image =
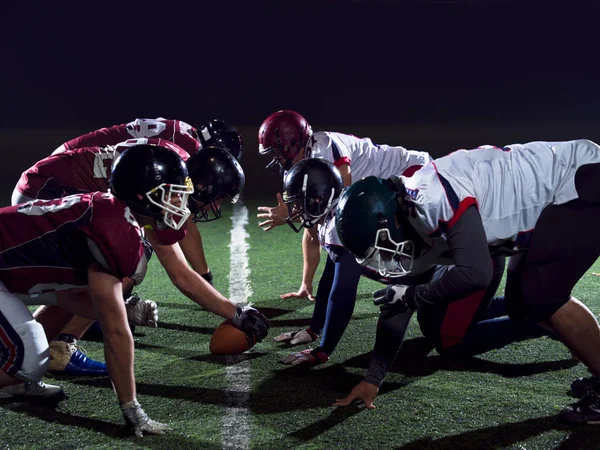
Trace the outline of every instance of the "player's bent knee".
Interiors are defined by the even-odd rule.
[[[22,340],[23,344],[23,359],[20,369],[15,373],[15,377],[24,381],[39,381],[46,372],[49,364],[50,357],[48,344],[43,327],[36,320],[30,320],[19,327],[15,328]]]

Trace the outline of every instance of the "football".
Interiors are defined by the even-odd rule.
[[[249,345],[246,334],[232,323],[231,320],[224,320],[215,330],[212,335],[209,346],[210,352],[215,355],[235,355],[240,354],[248,350],[257,342],[255,338],[253,345]]]

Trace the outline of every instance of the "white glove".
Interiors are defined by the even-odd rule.
[[[294,365],[294,366],[301,365],[311,366],[316,365],[327,362],[329,360],[329,356],[323,352],[315,350],[307,349],[300,352],[292,353],[282,359],[281,361],[283,364]]]
[[[170,426],[153,420],[148,417],[137,400],[132,400],[134,401],[121,405],[121,409],[125,420],[134,430],[136,437],[143,437],[143,433],[158,434],[165,434],[166,431],[172,430]]]
[[[318,338],[318,336],[307,329],[297,331],[284,333],[274,338],[274,341],[279,342],[290,341],[290,345],[294,345],[302,343],[308,343],[316,341]]]
[[[158,314],[156,302],[149,300],[141,300],[139,296],[133,295],[125,301],[127,313],[128,322],[134,325],[152,327],[156,328],[158,321]]]

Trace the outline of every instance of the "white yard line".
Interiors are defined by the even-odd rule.
[[[226,382],[227,404],[226,413],[222,423],[222,448],[227,449],[250,449],[251,422],[249,409],[250,391],[250,362],[247,354],[239,355],[226,357]],[[249,281],[250,270],[247,252],[249,247],[247,241],[248,235],[246,228],[248,221],[248,210],[240,200],[233,207],[230,252],[229,297],[232,302],[239,305],[246,305],[252,293]]]

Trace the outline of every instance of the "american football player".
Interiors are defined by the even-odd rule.
[[[156,138],[139,138],[126,141],[114,146],[84,148],[62,152],[44,159],[23,173],[13,194],[13,203],[18,204],[33,198],[53,198],[76,192],[107,191],[112,162],[117,155],[129,148],[143,144],[151,147],[157,145],[168,148],[190,163],[190,171],[196,190],[189,200],[189,206],[193,213],[188,220],[191,225],[185,233],[185,223],[180,230],[148,230],[146,235],[175,285],[184,292],[193,292],[192,299],[208,309],[222,315],[224,310],[214,311],[218,306],[214,301],[204,300],[203,287],[198,287],[200,274],[198,261],[197,228],[193,222],[213,220],[221,216],[220,201],[224,199],[233,202],[237,201],[245,180],[243,170],[233,155],[221,148],[206,146],[190,157],[185,151],[175,144]],[[52,358],[50,368],[54,372],[65,372],[81,375],[100,375],[105,369],[102,364],[90,360],[78,351],[73,340],[81,337],[92,322],[76,317],[57,339],[51,343]],[[156,303],[149,301],[142,301],[136,296],[131,296],[127,301],[129,319],[135,324],[156,326],[157,318]],[[180,247],[185,259],[180,260],[178,254],[172,251]],[[39,317],[45,318],[50,312],[38,311]],[[189,269],[186,259],[194,270]]]
[[[452,268],[453,261],[446,255],[450,250],[443,239],[436,238],[430,251],[416,259],[411,276],[391,278],[377,268],[359,265],[355,258],[342,247],[335,228],[335,208],[342,189],[342,181],[338,171],[331,163],[322,159],[308,159],[295,164],[284,176],[284,202],[288,205],[289,213],[287,220],[292,228],[297,229],[295,219],[300,218],[301,225],[307,228],[318,227],[319,242],[328,254],[327,262],[319,283],[314,312],[308,329],[285,333],[275,338],[278,342],[289,341],[292,345],[312,342],[321,337],[317,348],[291,353],[281,361],[286,364],[299,365],[313,365],[326,362],[339,342],[351,318],[355,305],[358,283],[362,275],[385,284],[391,283],[409,285],[427,282],[438,278]],[[494,277],[488,287],[460,301],[454,302],[451,308],[444,305],[418,312],[418,320],[422,331],[441,354],[457,357],[466,357],[500,347],[515,341],[547,334],[545,329],[530,321],[515,322],[506,317],[506,303],[502,297],[492,299],[502,278],[505,259],[503,255],[493,257]],[[399,316],[383,314],[378,325],[377,335],[380,345],[392,346],[396,342],[402,343],[411,314]],[[381,212],[373,204],[366,202],[361,206],[365,216],[378,216]],[[379,369],[386,363],[374,360],[369,379],[372,383],[380,376]]]
[[[67,141],[56,149],[53,154],[85,147],[90,147],[114,145],[132,138],[158,138],[175,143],[191,155],[203,146],[215,146],[224,148],[234,155],[235,159],[240,159],[244,150],[240,134],[232,125],[222,120],[214,119],[204,124],[198,129],[193,127],[184,121],[161,118],[151,119],[138,118],[131,122],[97,130]]]
[[[223,148],[233,154],[236,159],[241,158],[243,150],[241,136],[233,126],[221,120],[213,119],[197,129],[183,121],[162,118],[152,119],[138,118],[131,122],[97,130],[67,141],[56,149],[53,154],[85,147],[98,147],[113,146],[121,142],[134,138],[159,138],[176,144],[190,155],[194,154],[203,146],[215,146]],[[193,261],[194,267],[208,282],[212,283],[213,276],[207,263],[203,249],[201,235],[190,228],[190,233],[194,233],[195,257]]]
[[[260,154],[272,158],[266,168],[281,174],[301,160],[312,158],[321,158],[333,163],[340,171],[344,185],[349,186],[354,181],[370,175],[385,177],[400,173],[409,176],[422,166],[430,161],[431,157],[425,152],[408,150],[403,147],[374,144],[369,138],[359,138],[351,135],[333,132],[313,132],[307,121],[297,112],[289,110],[282,110],[271,115],[264,120],[258,132]],[[304,264],[301,287],[295,292],[283,294],[281,298],[306,297],[313,301],[313,280],[320,258],[320,248],[315,228],[309,229],[304,228],[303,245]],[[280,194],[276,194],[278,205],[274,207],[259,207],[257,218],[264,219],[259,225],[266,231],[286,223],[287,209]]]
[[[0,286],[0,328],[3,336],[0,369],[0,382],[3,397],[27,395],[46,396],[62,394],[61,388],[44,386],[40,381],[48,366],[49,356],[48,343],[41,325],[34,320],[26,305],[33,304],[52,304],[71,314],[98,319],[103,327],[107,365],[125,420],[139,437],[144,433],[161,434],[169,430],[168,425],[151,420],[136,400],[133,339],[127,321],[121,279],[130,278],[137,284],[143,279],[147,265],[142,240],[145,226],[179,229],[191,213],[187,208],[187,198],[193,190],[184,162],[177,154],[163,147],[142,145],[130,148],[116,160],[110,180],[111,193],[101,192],[74,195],[52,200],[35,200],[0,210],[1,257]]]
[[[0,353],[0,382],[2,397],[26,395],[44,396],[61,394],[62,389],[39,382],[48,365],[48,344],[41,326],[34,321],[25,304],[54,304],[71,314],[98,319],[103,328],[107,366],[126,421],[139,437],[144,433],[162,434],[169,429],[167,425],[151,420],[136,400],[133,370],[133,339],[128,326],[121,279],[130,278],[138,285],[143,278],[147,264],[143,242],[145,231],[170,229],[176,231],[183,227],[191,213],[187,206],[193,187],[184,161],[173,151],[165,147],[145,144],[130,147],[118,156],[113,164],[109,184],[110,193],[77,194],[54,200],[36,200],[0,210],[0,233],[2,237],[0,283],[0,330],[7,339],[2,341],[5,350]],[[268,320],[252,307],[239,308],[222,296],[199,276],[200,283],[195,286],[183,285],[179,288],[195,301],[201,296],[206,303],[258,341],[267,334]],[[174,255],[183,260],[181,250],[173,250]],[[199,289],[201,294],[190,293],[190,289]]]
[[[595,230],[600,223],[600,147],[588,139],[563,142],[534,142],[503,147],[484,146],[477,149],[456,151],[429,164],[410,177],[398,176],[388,180],[367,178],[356,183],[342,195],[336,214],[336,228],[344,247],[354,255],[361,264],[374,266],[387,275],[411,274],[417,257],[430,250],[434,239],[440,235],[446,242],[455,267],[435,281],[411,286],[391,286],[374,294],[374,301],[392,316],[423,310],[435,305],[450,304],[471,295],[489,285],[494,269],[489,257],[490,252],[516,252],[509,264],[505,293],[510,316],[515,319],[526,318],[543,324],[552,330],[579,360],[585,364],[593,375],[588,381],[591,390],[580,401],[564,409],[559,416],[563,420],[573,423],[600,423],[600,388],[596,379],[600,374],[600,326],[588,308],[572,296],[572,288],[600,255],[600,237],[593,233],[581,238],[580,226]],[[350,395],[338,403],[344,405],[358,398],[371,405],[379,387],[365,380],[355,387]],[[364,203],[379,204],[380,215],[365,214]]]

